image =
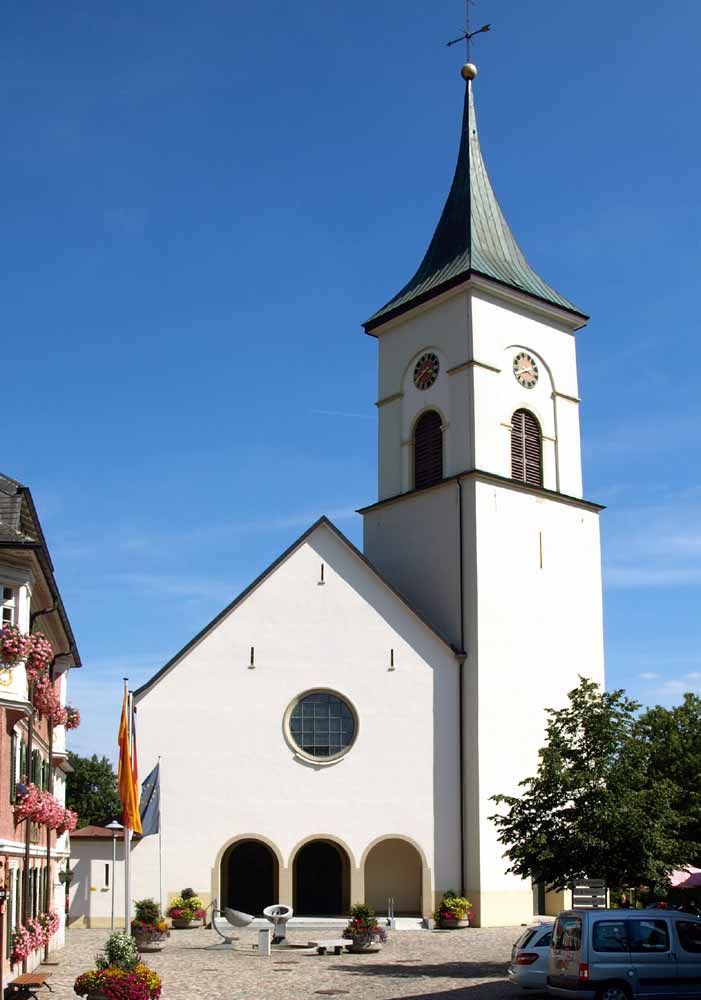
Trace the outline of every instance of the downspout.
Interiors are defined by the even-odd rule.
[[[463,503],[462,480],[459,476],[457,480],[459,500],[459,602],[460,624],[460,653],[458,657],[459,667],[459,781],[460,803],[459,815],[460,831],[460,868],[461,896],[465,896],[465,848],[464,771],[464,711],[463,704],[464,682],[464,664],[467,657],[465,650],[464,589],[463,527]]]
[[[55,601],[51,607],[34,612],[30,614],[30,625],[29,629],[30,633],[33,632],[34,624],[37,618],[46,615],[51,614],[57,611],[57,605]]]
[[[51,878],[51,828],[46,826],[46,867],[44,905],[44,913],[48,914],[51,909],[51,897],[52,893]],[[53,795],[54,786],[53,777],[53,746],[54,728],[53,717],[48,718],[48,763],[47,790],[49,794]],[[49,668],[49,677],[52,687],[55,682],[55,656]],[[49,939],[47,938],[44,949],[44,963],[49,961]]]
[[[27,928],[30,910],[29,886],[30,880],[30,844],[31,822],[27,816],[26,820],[24,854],[24,866],[22,874],[22,925]],[[21,776],[23,781],[29,784],[31,780],[31,766],[33,746],[33,735],[35,710],[33,706],[33,683],[28,689],[28,699],[32,707],[28,715],[27,762],[27,776]],[[27,972],[27,960],[25,959],[22,964],[23,973]]]

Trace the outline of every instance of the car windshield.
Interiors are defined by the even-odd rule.
[[[546,933],[542,935],[539,939],[534,942],[533,947],[541,947],[543,948],[550,947],[552,936],[552,930],[549,929]]]

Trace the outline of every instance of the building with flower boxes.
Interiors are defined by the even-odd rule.
[[[65,807],[65,781],[69,769],[65,732],[79,723],[79,712],[66,704],[68,669],[82,666],[73,634],[56,582],[50,555],[29,488],[0,474],[0,881],[8,893],[1,919],[0,946],[3,982],[39,964],[45,952],[63,945],[65,921],[65,891],[58,874],[65,869],[69,853],[69,835],[78,818]]]

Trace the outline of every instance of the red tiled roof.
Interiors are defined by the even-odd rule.
[[[112,830],[94,825],[87,825],[71,833],[71,839],[80,838],[88,839],[89,838],[97,838],[112,839]],[[122,831],[118,829],[117,834],[118,838],[122,838]]]

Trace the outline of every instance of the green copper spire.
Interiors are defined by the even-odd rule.
[[[466,87],[460,148],[454,179],[442,214],[426,254],[415,275],[403,289],[364,324],[366,332],[370,332],[388,320],[462,282],[472,274],[481,275],[579,315],[584,315],[542,280],[530,266],[515,240],[500,208],[488,177],[479,142],[471,83],[467,82]]]

